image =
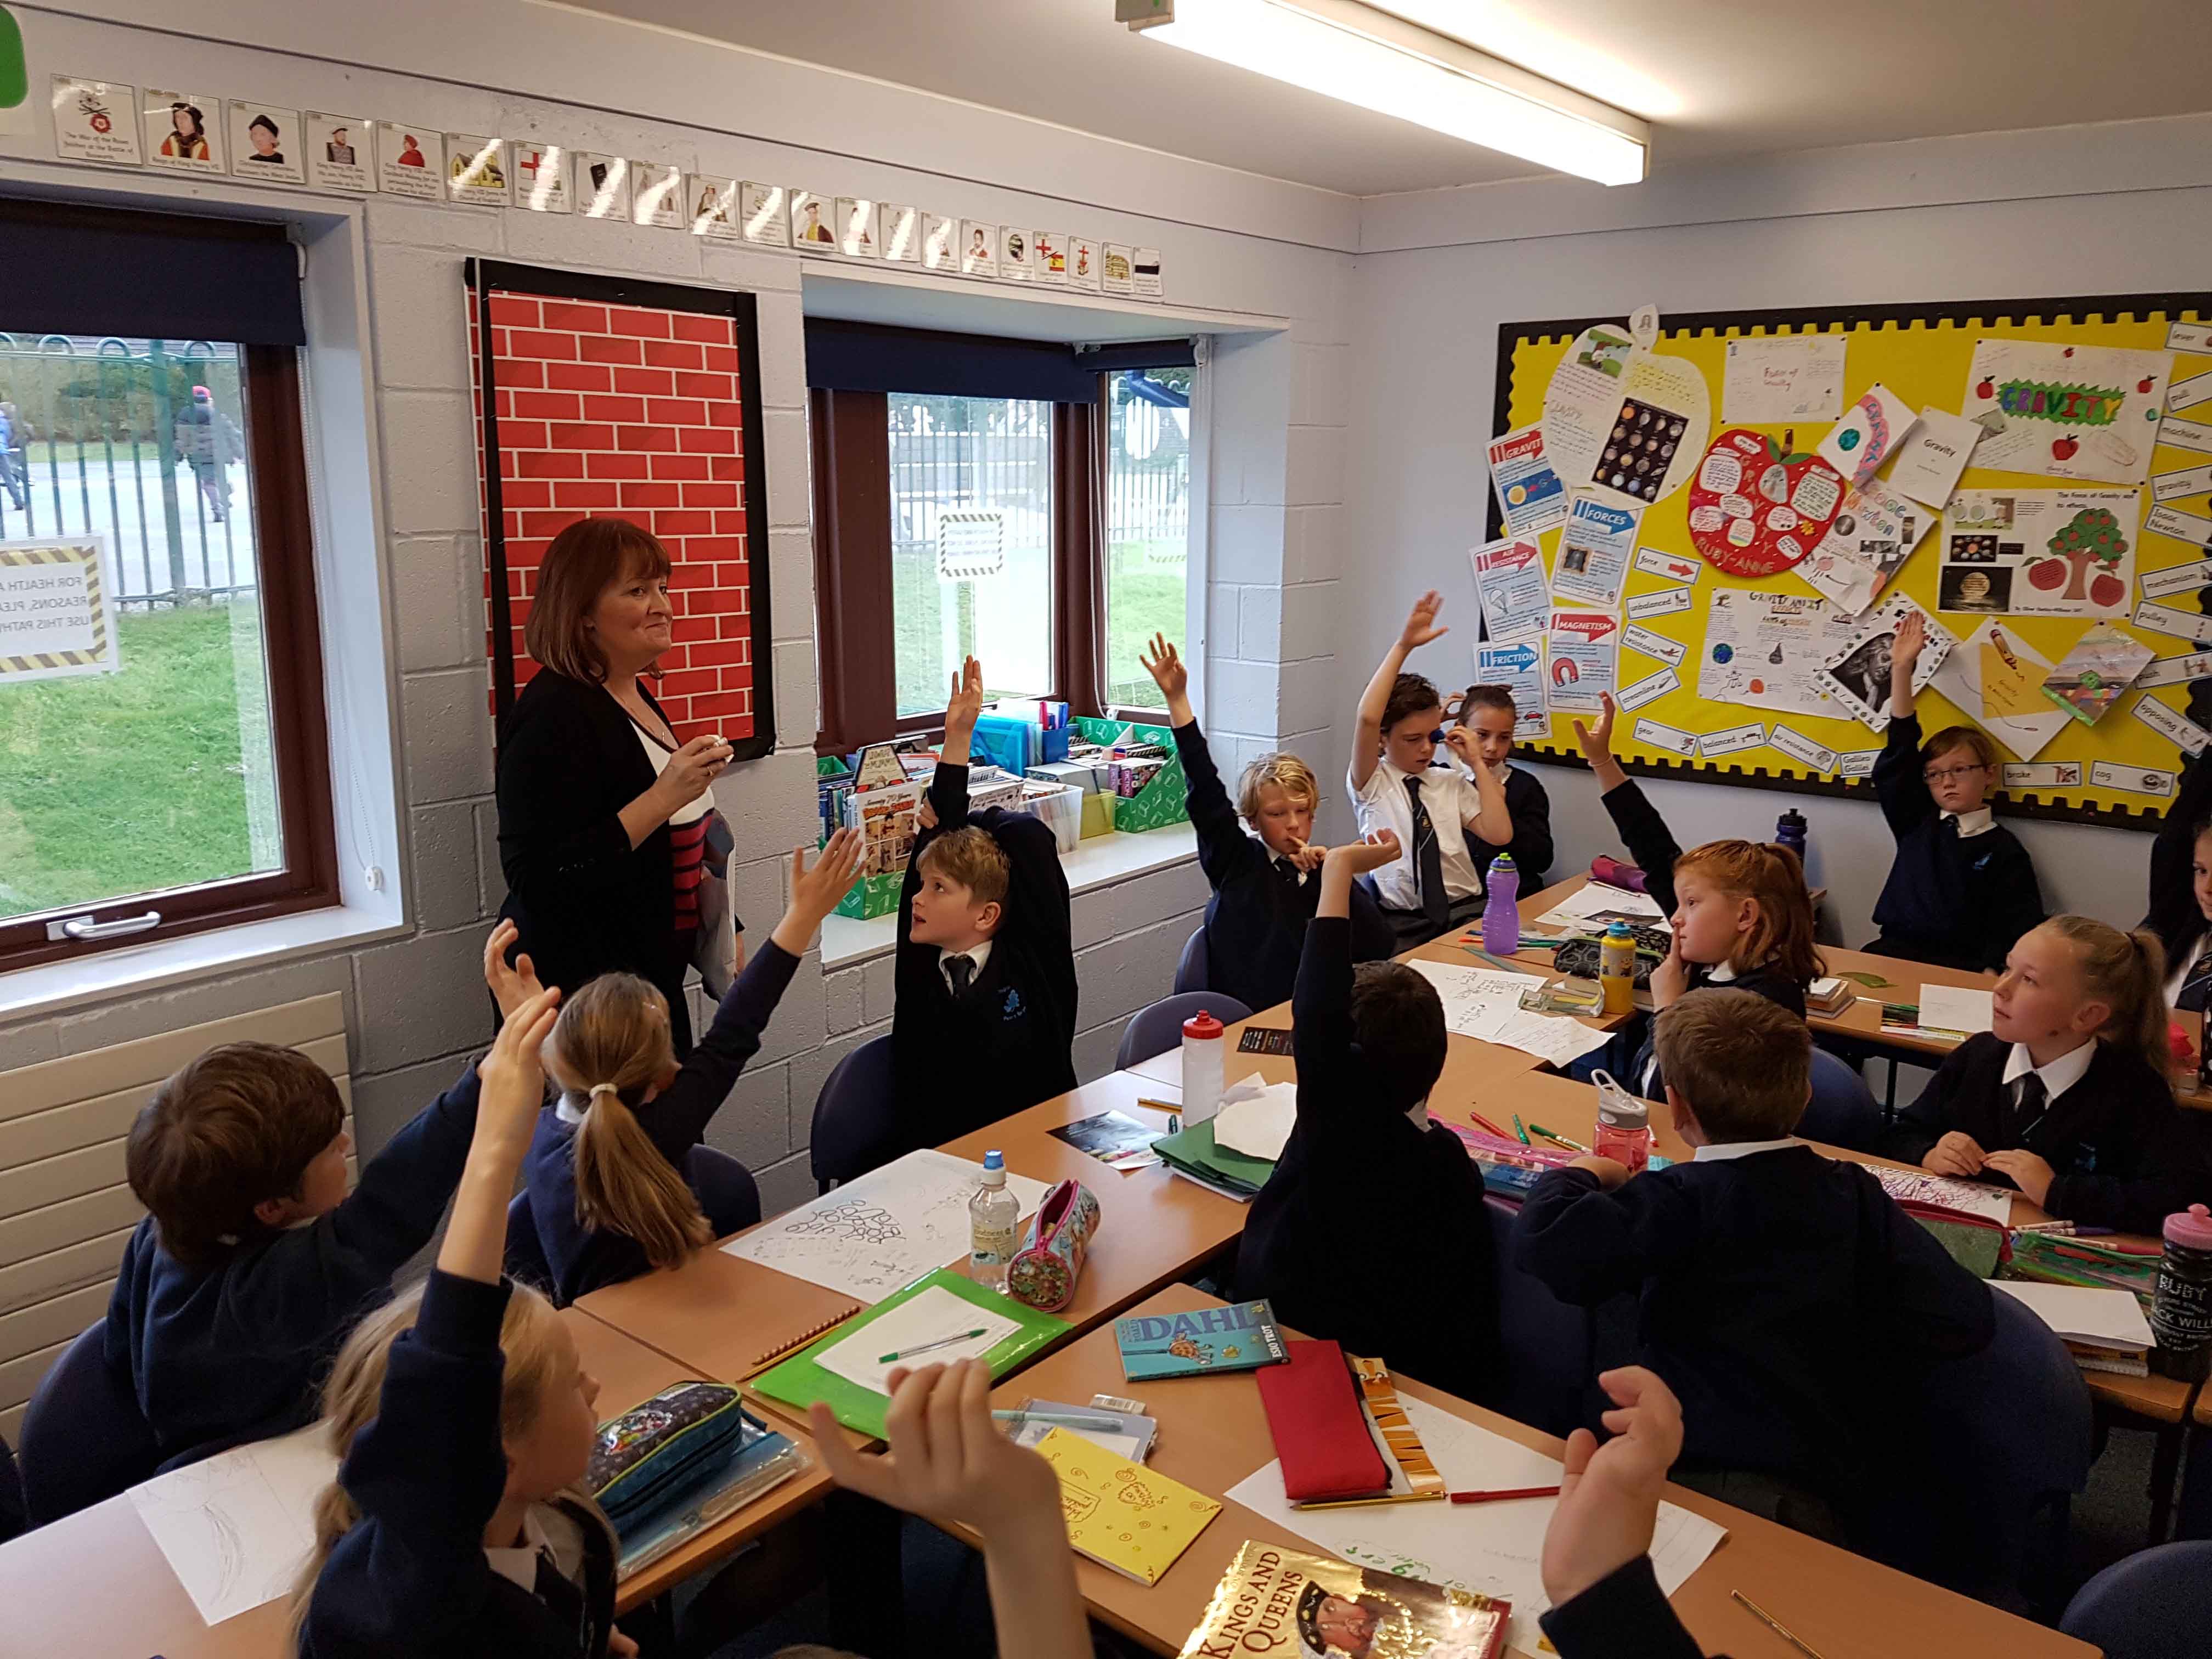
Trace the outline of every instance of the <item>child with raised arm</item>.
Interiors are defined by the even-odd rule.
[[[1484,841],[1471,827],[1464,831],[1469,854],[1486,878],[1490,862],[1501,853],[1511,855],[1518,877],[1518,892],[1526,896],[1542,887],[1555,855],[1547,791],[1527,769],[1510,766],[1520,715],[1510,689],[1504,684],[1471,684],[1459,700],[1455,725],[1466,730],[1474,743],[1477,760],[1493,769],[1500,779],[1511,827],[1510,841],[1500,845]]]
[[[1897,856],[1873,914],[1880,935],[1865,948],[1874,953],[1972,971],[2001,970],[2014,944],[2045,917],[2037,878],[2028,852],[2010,830],[1996,823],[1987,799],[1998,782],[1997,751],[1987,735],[1972,726],[1948,726],[1923,744],[1913,702],[1912,674],[1925,644],[1925,618],[1916,610],[1899,623],[1892,654],[1888,727],[1872,775],[1883,814],[1897,842]]]
[[[547,1066],[562,1092],[541,1115],[523,1170],[528,1204],[515,1222],[529,1228],[553,1276],[549,1290],[557,1305],[655,1267],[676,1267],[695,1249],[758,1217],[708,1215],[685,1174],[686,1160],[762,1042],[763,1034],[816,931],[857,878],[866,848],[857,831],[839,830],[809,868],[802,848],[791,857],[791,902],[772,934],[725,996],[706,1035],[679,1066],[672,1043],[669,1008],[659,988],[625,972],[603,975],[566,996],[546,1054]],[[504,922],[485,961],[491,989],[503,1013],[510,1013],[538,988],[526,954],[510,969],[503,955],[516,930]]]
[[[1430,1118],[1426,1103],[1443,1068],[1449,1039],[1437,991],[1422,975],[1398,963],[1352,963],[1348,902],[1354,876],[1399,856],[1395,838],[1386,830],[1372,840],[1332,848],[1323,860],[1321,896],[1306,937],[1293,1007],[1297,1071],[1296,1123],[1272,1176],[1254,1200],[1237,1254],[1237,1297],[1269,1299],[1281,1321],[1465,1398],[1482,1401],[1495,1395],[1501,1369],[1493,1251],[1482,1210],[1483,1182],[1456,1134]]]
[[[1364,834],[1390,833],[1403,850],[1400,858],[1374,872],[1381,906],[1401,946],[1424,942],[1480,915],[1484,885],[1463,831],[1472,831],[1483,842],[1499,846],[1511,842],[1514,826],[1502,782],[1465,726],[1444,730],[1443,702],[1431,681],[1402,671],[1407,654],[1449,631],[1435,622],[1443,601],[1432,590],[1416,601],[1397,640],[1385,654],[1360,699],[1347,780]],[[1438,744],[1446,744],[1470,770],[1465,772],[1437,758]]]
[[[1197,836],[1200,863],[1213,890],[1204,924],[1210,989],[1224,992],[1258,1012],[1289,1000],[1296,981],[1300,951],[1320,891],[1320,868],[1328,848],[1310,841],[1319,797],[1317,781],[1302,761],[1285,752],[1263,755],[1244,768],[1233,807],[1188,702],[1188,675],[1175,647],[1157,633],[1142,664],[1161,689],[1187,781],[1187,807]],[[1354,960],[1377,960],[1394,954],[1395,937],[1369,892],[1355,885],[1351,910]]]

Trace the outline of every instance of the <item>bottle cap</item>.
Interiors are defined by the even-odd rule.
[[[1187,1038],[1200,1040],[1220,1039],[1224,1034],[1224,1026],[1202,1008],[1194,1017],[1185,1022],[1182,1027],[1182,1034]]]
[[[1500,852],[1493,860],[1490,867],[1492,873],[1517,873],[1517,867],[1509,852]]]
[[[2212,1213],[2203,1202],[2191,1205],[2186,1212],[2169,1215],[2162,1224],[2165,1240],[2192,1249],[2212,1250]]]
[[[1626,922],[1616,919],[1608,925],[1606,936],[1608,939],[1616,938],[1632,940],[1633,937]]]
[[[1004,1184],[1005,1174],[1002,1152],[994,1149],[986,1152],[983,1162],[983,1179],[986,1185],[1000,1186]]]

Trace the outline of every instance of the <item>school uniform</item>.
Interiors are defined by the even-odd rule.
[[[1348,768],[1346,779],[1363,835],[1389,830],[1396,835],[1401,851],[1399,860],[1372,872],[1376,897],[1401,946],[1425,941],[1481,915],[1483,884],[1463,831],[1482,805],[1474,781],[1455,767],[1438,759],[1419,775],[1408,774],[1379,757],[1364,786],[1356,781]]]
[[[635,1115],[660,1156],[678,1172],[761,1044],[763,1032],[798,966],[798,959],[769,939],[755,954],[718,1009],[714,1020],[669,1086],[635,1109]],[[593,1290],[642,1275],[651,1266],[639,1241],[614,1229],[586,1227],[578,1216],[574,1139],[590,1101],[564,1097],[543,1109],[522,1170],[532,1224],[553,1279],[548,1293],[562,1306]]]
[[[1971,971],[2002,969],[2012,945],[2045,917],[2034,869],[2026,848],[1986,805],[1963,815],[1941,811],[1922,775],[1921,729],[1917,715],[1892,719],[1872,774],[1881,810],[1898,845],[1894,862],[1873,914],[1880,936],[1865,948],[1873,953]]]
[[[1186,778],[1188,811],[1196,835],[1200,865],[1212,890],[1204,924],[1208,963],[1207,989],[1220,991],[1257,1012],[1288,1000],[1293,992],[1306,927],[1317,904],[1322,877],[1275,854],[1242,826],[1195,720],[1173,730]],[[1355,961],[1386,959],[1395,952],[1395,937],[1370,894],[1355,883],[1351,899]]]
[[[1071,1050],[1078,1005],[1068,891],[1054,834],[1037,818],[994,808],[969,814],[967,766],[938,764],[928,795],[939,823],[918,836],[902,890],[895,971],[896,1000],[892,1037],[896,1084],[895,1143],[887,1156],[950,1140],[1076,1087]],[[945,963],[945,951],[911,939],[912,906],[921,883],[922,854],[937,837],[972,823],[989,832],[1008,856],[1011,878],[998,932],[965,967]]]
[[[362,1167],[357,1186],[334,1211],[304,1225],[280,1231],[258,1227],[214,1267],[187,1267],[163,1249],[154,1218],[143,1219],[129,1239],[110,1301],[103,1344],[109,1365],[131,1389],[159,1446],[165,1472],[241,1443],[282,1435],[313,1419],[322,1375],[344,1336],[364,1312],[386,1297],[392,1275],[431,1239],[462,1172],[477,1118],[479,1085],[473,1060],[453,1085]]]
[[[2193,861],[2197,827],[2212,811],[2212,766],[2198,761],[2190,763],[2152,846],[2148,873],[2148,909],[2141,926],[2156,933],[2164,948],[2168,972],[2165,997],[2170,1008],[2203,1012],[2212,1000],[2212,936],[2194,892]]]
[[[1438,1122],[1419,1127],[1406,1111],[1376,1104],[1363,1068],[1350,1012],[1353,969],[1348,920],[1318,916],[1309,925],[1293,1008],[1297,1073],[1296,1122],[1274,1171],[1254,1200],[1240,1243],[1236,1278],[1239,1299],[1268,1298],[1279,1321],[1341,1344],[1349,1353],[1382,1358],[1391,1370],[1478,1402],[1494,1398],[1502,1377],[1494,1251],[1482,1211],[1483,1182],[1457,1136]]]
[[[2136,1233],[2158,1234],[2166,1216],[2212,1195],[2195,1127],[2186,1121],[2167,1080],[2138,1058],[2094,1039],[2038,1069],[2026,1048],[1985,1032],[1972,1036],[1947,1056],[1919,1097],[1900,1115],[1882,1150],[1887,1157],[1917,1165],[1946,1132],[1963,1131],[1986,1152],[2020,1148],[2040,1156],[2057,1172],[2042,1207],[2057,1218]],[[2012,1185],[1999,1170],[1986,1168],[1978,1179]]]
[[[1463,828],[1463,836],[1470,858],[1486,883],[1490,863],[1501,853],[1510,854],[1518,874],[1517,895],[1523,898],[1541,888],[1555,855],[1547,793],[1529,772],[1508,762],[1501,768],[1503,788],[1512,825],[1511,839],[1503,846],[1483,841],[1472,828]]]
[[[502,1498],[507,1478],[499,1415],[504,1364],[499,1333],[512,1288],[432,1272],[416,1324],[392,1342],[377,1416],[358,1432],[342,1461],[337,1480],[362,1516],[337,1543],[318,1577],[299,1638],[301,1659],[470,1659],[489,1654],[547,1659],[599,1659],[612,1628],[617,1540],[605,1517],[583,1493],[567,1494],[528,1510],[517,1546],[487,1548],[483,1537]]]
[[[1656,1371],[1683,1401],[1686,1462],[1713,1468],[1755,1470],[1806,1486],[1846,1510],[1879,1463],[1882,1419],[1936,1362],[1979,1352],[1995,1332],[1989,1291],[1888,1197],[1861,1165],[1828,1159],[1797,1140],[1780,1139],[1698,1147],[1692,1161],[1638,1175],[1610,1193],[1583,1169],[1552,1170],[1533,1189],[1514,1225],[1515,1261],[1569,1304],[1592,1308],[1625,1291],[1639,1295],[1638,1361]]]
[[[1573,1597],[1538,1616],[1540,1626],[1562,1659],[1705,1659],[1704,1650],[1685,1628],[1659,1585],[1649,1554],[1638,1556]]]

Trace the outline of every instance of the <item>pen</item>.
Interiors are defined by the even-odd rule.
[[[1588,1146],[1571,1139],[1547,1129],[1538,1124],[1532,1123],[1529,1127],[1534,1133],[1538,1134],[1579,1153],[1588,1154],[1590,1150]]]
[[[1731,1589],[1731,1597],[1809,1659],[1824,1659],[1820,1653],[1739,1591]]]
[[[878,1364],[888,1364],[939,1348],[985,1335],[987,1332],[984,1327],[950,1335],[908,1348],[880,1355]]]
[[[1489,1502],[1558,1496],[1562,1489],[1558,1485],[1520,1488],[1451,1492],[1450,1502],[1455,1504],[1468,1504]]]
[[[1500,1139],[1505,1138],[1506,1131],[1481,1114],[1470,1107],[1468,1112],[1470,1119],[1486,1132]]]
[[[1528,1146],[1531,1145],[1528,1134],[1523,1126],[1520,1115],[1516,1113],[1512,1115],[1512,1121],[1514,1133],[1523,1146]]]
[[[995,1420],[1012,1424],[1040,1423],[1075,1429],[1109,1431],[1122,1431],[1127,1425],[1118,1419],[1107,1417],[1031,1412],[1024,1410],[994,1410],[993,1416]]]

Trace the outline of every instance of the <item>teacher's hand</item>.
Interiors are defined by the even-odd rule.
[[[708,735],[690,739],[672,756],[660,773],[657,786],[672,812],[697,799],[730,763],[733,750],[720,736]]]

